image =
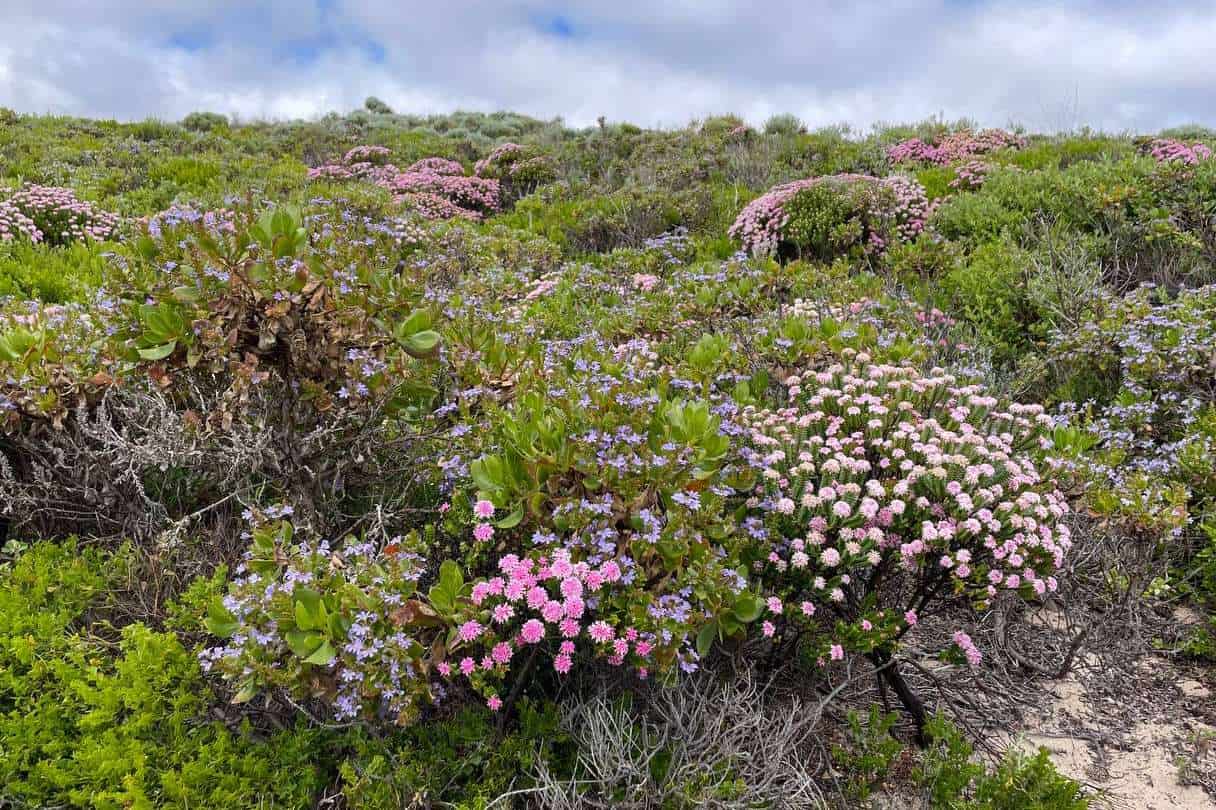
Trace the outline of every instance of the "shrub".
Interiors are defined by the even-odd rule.
[[[290,729],[260,740],[249,726],[234,732],[205,716],[214,699],[193,655],[172,635],[135,624],[106,639],[77,630],[91,611],[103,610],[112,578],[124,565],[121,557],[109,558],[75,544],[42,542],[20,555],[10,570],[0,572],[0,734],[0,800],[22,806],[134,807],[255,806],[263,802],[304,807],[322,786],[324,769],[312,763],[320,732]]]
[[[891,163],[930,163],[943,165],[976,155],[986,154],[1005,149],[1018,149],[1026,145],[1025,139],[1001,129],[989,129],[974,133],[968,130],[961,130],[941,137],[928,143],[917,137],[902,141],[887,149],[887,155]]]
[[[27,184],[8,198],[7,205],[24,215],[41,236],[41,241],[57,246],[80,240],[105,240],[113,237],[119,226],[119,220],[116,215],[101,211],[90,203],[78,199],[72,189]],[[16,229],[22,229],[21,221],[17,219]],[[27,230],[25,235],[33,237]]]
[[[210,112],[194,112],[182,119],[181,125],[184,129],[195,132],[207,133],[227,129],[229,125],[227,117],[221,114]]]
[[[931,807],[947,810],[1024,810],[1029,807],[1044,810],[1086,810],[1090,805],[1078,783],[1058,773],[1045,750],[1041,748],[1032,757],[1012,750],[1005,754],[995,768],[988,769],[972,760],[973,749],[958,729],[943,717],[937,715],[927,724],[931,744],[921,755],[913,774],[914,780],[928,791]]]
[[[80,526],[96,534],[120,533],[145,540],[195,511],[230,527],[233,513],[203,508],[244,487],[279,489],[322,526],[337,518],[342,500],[394,478],[370,471],[391,456],[400,463],[418,443],[413,426],[424,420],[437,393],[430,385],[441,336],[430,328],[434,317],[411,278],[421,266],[383,275],[377,269],[399,262],[405,250],[394,228],[377,228],[333,208],[310,220],[280,207],[258,216],[245,209],[191,216],[181,211],[151,220],[115,269],[115,288],[88,313],[78,308],[35,308],[0,336],[5,438],[1,439],[11,465],[0,472],[10,514],[50,531]],[[48,508],[63,503],[110,505],[106,508]],[[63,465],[72,457],[95,459],[78,467]],[[95,461],[103,456],[114,466],[106,468]]]
[[[763,129],[765,135],[782,135],[789,136],[798,134],[805,131],[803,124],[797,117],[791,114],[778,114],[772,116],[765,121]]]
[[[1178,162],[1185,164],[1192,165],[1211,158],[1213,153],[1210,147],[1198,141],[1192,143],[1166,138],[1159,138],[1153,140],[1145,146],[1145,151],[1159,163]]]
[[[390,115],[394,114],[390,106],[375,96],[369,96],[364,102],[364,107],[367,111],[375,114]]]
[[[549,158],[532,148],[513,143],[506,143],[497,147],[486,157],[476,163],[474,169],[475,175],[495,179],[502,185],[504,197],[515,200],[534,192],[539,186],[556,179],[556,172]]]
[[[1060,520],[1069,508],[1062,495],[1040,476],[1034,459],[1051,421],[1040,406],[1003,405],[979,386],[962,385],[939,369],[924,377],[909,367],[870,365],[862,354],[858,364],[787,378],[790,406],[776,411],[747,409],[743,416],[749,427],[749,462],[759,476],[759,487],[749,503],[763,518],[749,531],[761,541],[748,561],[770,594],[768,632],[782,631],[785,625],[807,625],[815,633],[806,641],[821,661],[842,658],[847,651],[869,655],[879,667],[889,663],[892,645],[934,607],[944,593],[966,593],[982,608],[1002,596],[1030,598],[1056,590],[1055,573],[1071,543],[1069,528]],[[890,665],[882,672],[921,725],[925,716]],[[969,659],[979,654],[960,640]]]
[[[863,175],[835,175],[796,181],[775,187],[743,208],[730,229],[730,235],[742,242],[745,249],[756,254],[807,255],[824,260],[843,253],[880,251],[897,240],[913,240],[923,229],[930,207],[923,189],[916,181],[900,176],[879,179]]]

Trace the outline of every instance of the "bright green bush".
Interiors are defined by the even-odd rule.
[[[200,672],[197,657],[173,636],[134,623],[118,631],[104,625],[108,587],[124,561],[74,544],[42,542],[22,553],[0,576],[0,780],[0,799],[21,806],[70,806],[102,809],[170,807],[255,807],[269,802],[282,807],[306,807],[324,783],[324,769],[313,763],[322,734],[316,731],[282,731],[265,738],[247,725],[232,731],[207,716],[215,699]]]

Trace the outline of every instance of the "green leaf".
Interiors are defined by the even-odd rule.
[[[423,330],[405,338],[401,343],[406,352],[416,358],[423,359],[433,357],[437,352],[441,337],[437,332],[430,330]]]
[[[696,639],[696,649],[699,656],[703,657],[709,653],[711,649],[718,632],[718,624],[716,620],[704,626],[698,633]]]
[[[306,658],[314,653],[323,640],[319,633],[306,631],[293,630],[285,633],[285,639],[289,647],[298,658]]]
[[[752,622],[759,618],[763,611],[763,604],[760,599],[750,592],[746,591],[737,598],[733,611],[736,617],[743,622]]]
[[[497,528],[504,529],[509,529],[515,527],[521,522],[524,515],[524,506],[521,504],[501,520],[494,524]]]
[[[177,341],[174,340],[167,343],[149,348],[139,349],[138,353],[140,357],[146,360],[155,361],[163,359],[171,355],[177,346]]]
[[[328,665],[334,658],[336,654],[332,646],[328,640],[323,640],[319,647],[310,655],[304,659],[305,663],[320,665]]]
[[[220,599],[216,598],[209,604],[205,623],[209,632],[218,637],[226,638],[231,637],[238,627],[238,623],[235,616],[225,607]]]

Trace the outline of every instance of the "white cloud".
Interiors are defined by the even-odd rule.
[[[1038,130],[1088,124],[1103,128],[1151,130],[1193,120],[1216,125],[1216,84],[1209,46],[1216,33],[1216,8],[1207,0],[1155,4],[1150,10],[1128,2],[1016,2],[1012,0],[889,0],[848,4],[778,0],[762,4],[714,0],[582,2],[396,2],[392,0],[326,0],[316,3],[234,0],[117,0],[90,5],[64,0],[9,0],[0,37],[0,104],[25,111],[125,118],[178,118],[198,108],[253,117],[306,117],[355,108],[370,94],[405,112],[508,109],[589,126],[599,116],[651,125],[680,125],[695,117],[735,110],[756,123],[776,112],[791,111],[812,125],[914,120],[935,114],[1001,125],[1016,120]]]

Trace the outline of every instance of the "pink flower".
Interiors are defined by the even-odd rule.
[[[561,674],[566,674],[572,669],[572,657],[568,654],[560,654],[555,657],[553,664],[555,670]]]
[[[775,627],[772,622],[767,620],[762,623],[762,632],[765,637],[772,637],[775,632]]]
[[[436,664],[436,668],[442,676],[447,677],[451,676],[451,666],[447,661],[443,661]]]
[[[514,615],[514,610],[512,606],[505,603],[494,606],[492,617],[495,624],[502,624],[510,620]]]
[[[576,637],[580,634],[581,630],[580,624],[575,620],[571,618],[565,618],[559,624],[559,630],[562,636],[568,638]]]
[[[654,646],[649,641],[642,640],[635,643],[635,651],[638,656],[645,657],[650,653]]]
[[[607,622],[600,620],[591,625],[589,629],[589,634],[593,640],[602,643],[612,641],[615,636],[615,631]]]
[[[909,626],[915,626],[918,621],[918,616],[915,610],[909,609],[904,613],[904,619]]]
[[[560,591],[564,598],[571,599],[581,597],[583,590],[583,584],[577,577],[568,577],[562,580],[560,587]]]
[[[476,526],[473,533],[474,537],[477,541],[484,542],[489,540],[494,534],[494,528],[489,524],[483,523]]]
[[[545,629],[541,621],[534,619],[530,619],[521,627],[520,638],[524,643],[533,644],[537,643],[544,637]]]
[[[493,516],[495,508],[492,502],[483,499],[476,502],[473,510],[475,515],[480,518],[489,518]]]
[[[511,660],[513,652],[510,643],[504,641],[493,645],[491,656],[495,663],[502,664],[506,664]]]
[[[500,710],[503,704],[500,698],[496,695],[491,695],[487,700],[487,706],[492,712],[496,712]]]
[[[563,603],[563,607],[565,614],[568,618],[575,619],[581,618],[585,610],[585,604],[583,600],[579,598],[570,598]]]
[[[565,612],[562,603],[555,600],[549,600],[543,606],[541,612],[542,617],[546,622],[553,623],[558,621],[563,617]]]
[[[768,598],[766,604],[768,610],[774,614],[781,614],[783,611],[783,605],[781,601],[778,597],[773,596]]]
[[[461,661],[459,666],[462,673],[467,676],[471,674],[476,669],[476,663],[472,657],[466,656]]]
[[[833,644],[830,648],[830,658],[833,660],[839,660],[843,659],[844,655],[843,647],[839,644]]]
[[[811,602],[807,601],[803,601],[800,606],[803,614],[809,617],[814,615],[815,611],[815,607]]]
[[[484,629],[482,625],[476,621],[470,620],[461,625],[459,632],[459,637],[461,641],[470,642],[474,640],[480,636]]]

